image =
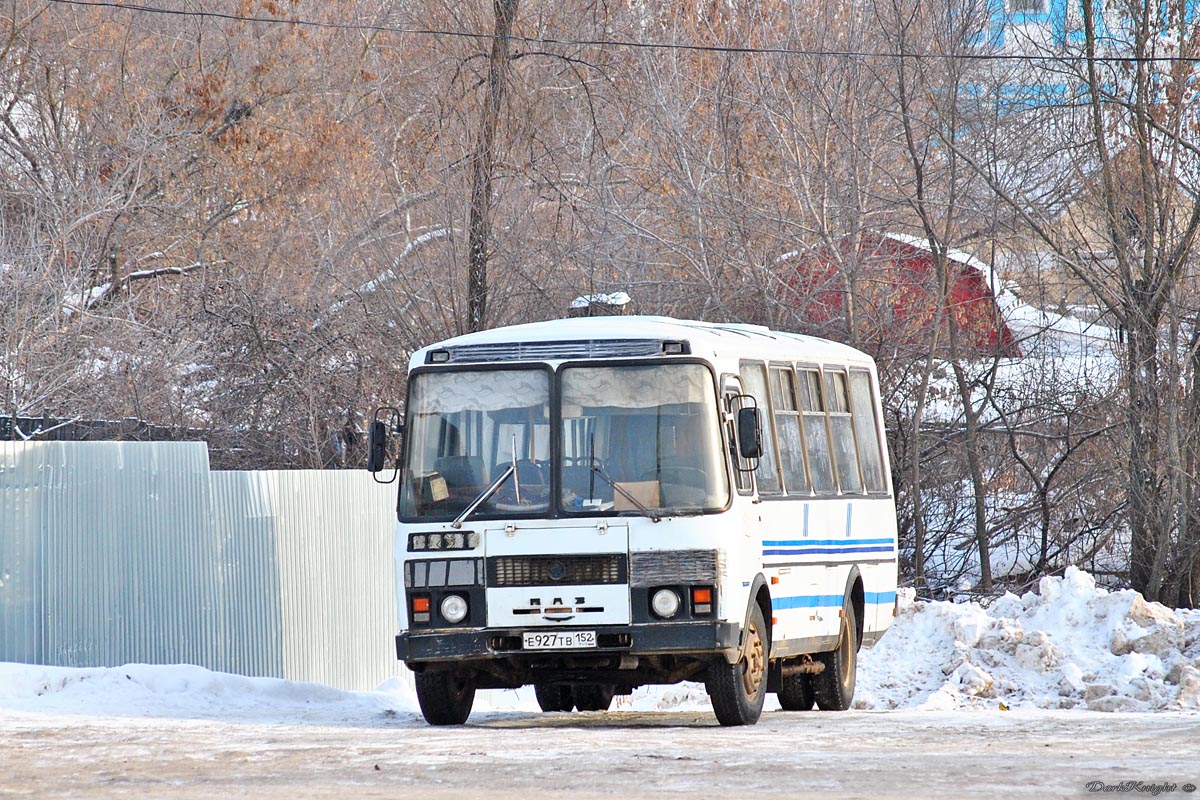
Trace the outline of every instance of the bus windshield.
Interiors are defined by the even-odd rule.
[[[407,456],[403,471],[398,511],[402,518],[455,518],[515,462],[516,470],[475,513],[482,514],[544,514],[550,508],[550,372],[545,369],[518,369],[428,372],[412,376],[407,409]]]
[[[551,372],[544,368],[432,371],[412,375],[407,410],[407,447],[399,503],[401,519],[456,519],[510,469],[516,470],[470,513],[474,516],[547,516],[551,509],[551,486],[558,485],[561,513],[641,512],[656,516],[662,511],[693,513],[726,508],[730,497],[711,373],[699,363],[562,368],[560,452],[551,453]]]
[[[723,457],[714,388],[709,371],[698,363],[681,363],[640,366],[566,367],[561,372],[561,511],[569,513],[647,509],[681,511],[725,508],[730,497]]]

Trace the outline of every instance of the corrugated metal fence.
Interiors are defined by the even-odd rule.
[[[341,688],[369,689],[401,671],[394,654],[395,614],[393,575],[394,486],[379,486],[363,471],[210,472],[204,443],[76,442],[0,442],[0,660],[63,666],[114,666],[125,663],[188,663],[241,674],[317,681]]]

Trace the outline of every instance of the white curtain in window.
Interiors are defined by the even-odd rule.
[[[708,372],[699,365],[662,366],[647,367],[573,368],[564,371],[563,392],[563,406],[607,406],[633,409],[684,403],[710,403],[714,397]]]
[[[537,369],[521,370],[494,370],[429,373],[417,376],[411,412],[415,414],[438,413],[443,414],[466,411],[491,411],[547,405],[549,393],[549,376],[546,371]]]

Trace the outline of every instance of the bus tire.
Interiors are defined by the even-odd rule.
[[[810,711],[814,708],[815,698],[810,674],[802,673],[783,675],[780,679],[780,688],[777,695],[781,708],[786,711]]]
[[[718,657],[710,664],[705,684],[713,709],[720,724],[724,726],[750,725],[756,723],[761,715],[766,693],[768,662],[768,643],[766,626],[761,607],[754,601],[747,624],[745,645],[742,656],[736,664],[728,664],[724,657]]]
[[[466,721],[471,711],[476,690],[473,676],[468,672],[456,670],[429,670],[415,674],[415,687],[420,708],[425,719],[430,725],[461,725]]]
[[[569,712],[573,710],[575,703],[571,685],[535,683],[534,688],[535,696],[539,706],[543,712]]]
[[[853,699],[856,681],[857,643],[858,643],[856,618],[853,603],[847,600],[842,615],[837,649],[816,656],[825,666],[824,670],[812,676],[812,687],[817,706],[824,711],[840,711],[849,709]]]
[[[615,691],[615,686],[608,684],[585,684],[576,686],[573,690],[576,708],[580,711],[607,711],[610,707]]]

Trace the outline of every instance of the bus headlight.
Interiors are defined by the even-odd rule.
[[[674,590],[664,588],[655,591],[651,599],[651,607],[655,614],[662,618],[670,618],[675,616],[679,609],[681,602],[678,594]]]
[[[462,596],[455,594],[448,594],[442,601],[440,605],[441,616],[448,622],[454,624],[460,623],[467,617],[468,611],[468,605],[466,600]]]

